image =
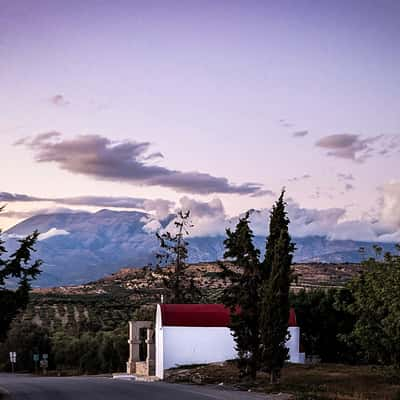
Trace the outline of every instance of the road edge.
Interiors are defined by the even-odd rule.
[[[10,392],[8,392],[5,388],[0,386],[0,400],[9,400],[11,399],[11,395]]]

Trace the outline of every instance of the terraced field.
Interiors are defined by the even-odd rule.
[[[160,301],[162,290],[162,276],[159,271],[146,268],[124,268],[117,273],[99,280],[84,285],[59,287],[47,289],[35,289],[28,307],[24,314],[19,317],[25,320],[31,320],[37,324],[47,327],[52,331],[62,331],[73,334],[83,331],[111,331],[117,328],[126,327],[127,322],[134,317],[137,310],[145,305],[154,304]],[[361,271],[362,267],[357,264],[295,264],[293,268],[295,277],[292,287],[295,291],[302,289],[341,287],[350,279]],[[202,289],[205,302],[218,302],[221,294],[227,282],[219,277],[220,267],[217,263],[200,263],[191,265],[189,270],[198,286]]]

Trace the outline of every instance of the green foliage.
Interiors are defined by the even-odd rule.
[[[232,262],[240,271],[234,270],[222,264],[223,276],[230,279],[230,285],[224,290],[223,303],[231,309],[231,325],[236,343],[239,359],[239,366],[242,376],[248,376],[254,379],[259,368],[269,372],[272,382],[276,380],[288,355],[288,351],[285,345],[288,333],[289,305],[289,292],[292,274],[291,269],[292,258],[295,247],[291,240],[288,230],[289,220],[285,211],[284,192],[283,190],[272,210],[270,219],[269,236],[267,240],[265,260],[260,264],[259,253],[253,243],[253,234],[249,226],[249,213],[239,220],[235,231],[227,230],[227,237],[224,242],[226,250],[224,258]]]
[[[12,254],[8,260],[2,260],[0,265],[3,267],[0,271],[0,286],[4,286],[5,279],[10,278],[14,278],[18,279],[18,288],[22,290],[30,289],[30,281],[35,279],[40,272],[40,266],[43,262],[40,260],[36,260],[31,263],[32,253],[35,252],[34,246],[37,241],[39,235],[39,231],[35,231],[23,239],[17,240],[20,244],[19,248]],[[4,253],[5,251],[3,244],[5,242],[0,242],[1,244],[0,252]]]
[[[348,341],[353,341],[360,346],[364,360],[370,363],[376,363],[400,366],[400,256],[396,255],[386,254],[383,260],[370,259],[364,263],[365,271],[348,285],[354,299],[346,309],[357,319],[352,331],[347,337]]]
[[[32,253],[35,251],[34,246],[36,244],[39,234],[37,230],[23,239],[18,240],[19,246],[15,252],[7,259],[3,257],[6,252],[4,242],[1,237],[1,229],[0,231],[0,301],[1,305],[0,314],[0,340],[4,340],[8,329],[14,317],[17,315],[18,311],[24,309],[28,303],[29,299],[29,292],[31,288],[31,281],[35,279],[40,273],[41,260],[32,261]],[[5,284],[8,279],[16,280],[17,284],[17,289],[13,291],[6,289]],[[0,211],[4,208],[1,206]]]
[[[128,338],[127,330],[118,329],[110,332],[101,331],[96,333],[85,332],[78,336],[70,336],[60,331],[55,333],[51,338],[52,351],[51,354],[51,367],[56,369],[62,374],[71,370],[80,373],[109,373],[117,371],[123,371],[125,368],[125,363],[128,358],[128,346],[127,342]]]
[[[166,292],[166,302],[173,303],[179,304],[184,303],[195,303],[200,301],[201,297],[201,293],[200,289],[196,287],[193,277],[188,273],[186,261],[188,257],[188,243],[184,238],[189,235],[189,229],[193,226],[190,221],[190,211],[185,212],[179,211],[174,221],[176,233],[167,232],[155,234],[160,242],[160,253],[157,254],[158,263],[158,267],[162,264],[172,266],[172,270],[161,270],[164,275],[163,281]]]
[[[301,290],[299,293],[291,293],[290,298],[290,305],[296,309],[297,322],[301,328],[301,342],[304,350],[307,355],[318,355],[322,362],[351,363],[356,363],[358,355],[357,348],[349,342],[344,342],[341,338],[351,332],[355,323],[355,316],[351,315],[347,310],[347,306],[352,300],[351,292],[346,289],[331,289],[327,291],[318,289],[310,291]]]
[[[154,304],[146,304],[142,306],[138,308],[137,308],[133,314],[133,320],[138,321],[155,321],[156,309],[156,305]]]
[[[285,208],[286,204],[284,201],[284,190],[272,209],[270,220],[269,235],[266,246],[266,256],[263,265],[263,272],[264,278],[261,292],[260,315],[261,345],[261,361],[263,369],[269,372],[271,376],[271,381],[275,382],[278,377],[286,359],[288,358],[288,351],[285,345],[288,335],[289,303],[289,292],[291,280],[291,267],[293,254],[295,247],[291,240],[288,229],[289,221]]]
[[[7,338],[0,346],[1,359],[5,362],[8,358],[8,352],[13,351],[17,352],[17,370],[22,371],[34,371],[34,367],[33,354],[51,353],[51,347],[50,338],[48,330],[29,321],[13,321],[10,327]],[[6,364],[8,368],[10,366]]]
[[[244,217],[240,219],[236,227],[235,231],[226,230],[227,237],[224,242],[225,248],[224,258],[233,262],[241,271],[233,271],[221,263],[224,276],[229,278],[231,283],[224,291],[222,298],[223,303],[231,309],[231,326],[235,340],[239,359],[238,363],[242,376],[248,376],[255,377],[259,364],[259,349],[260,345],[259,330],[259,289],[261,280],[259,256],[259,250],[254,247],[253,240],[253,234],[249,226],[249,212]]]

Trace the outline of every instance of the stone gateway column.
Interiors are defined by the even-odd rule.
[[[139,328],[136,326],[135,321],[129,321],[129,341],[128,339],[129,347],[129,359],[127,363],[127,373],[132,374],[136,373],[136,362],[140,361],[139,350],[140,343]]]
[[[154,329],[148,328],[147,331],[147,336],[146,340],[147,348],[147,357],[146,361],[147,367],[147,372],[149,376],[154,376],[155,374],[155,352],[154,333]]]

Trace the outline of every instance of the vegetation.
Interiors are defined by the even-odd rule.
[[[376,259],[365,260],[362,265],[291,265],[294,248],[289,232],[283,192],[272,209],[265,258],[261,262],[259,251],[255,248],[247,212],[234,229],[226,232],[224,263],[186,264],[188,250],[185,238],[189,233],[190,224],[189,213],[180,213],[175,221],[176,233],[160,233],[160,263],[171,264],[163,268],[126,269],[111,277],[81,286],[39,290],[28,297],[31,282],[39,272],[41,260],[33,261],[31,256],[38,236],[37,231],[20,241],[19,247],[8,259],[4,258],[4,243],[0,241],[0,326],[3,336],[0,342],[0,369],[8,369],[8,351],[17,351],[17,370],[34,371],[33,354],[49,353],[49,368],[60,374],[73,373],[94,373],[124,370],[128,355],[127,321],[137,318],[146,319],[153,317],[155,304],[163,293],[170,302],[224,302],[232,311],[231,325],[236,341],[239,356],[238,369],[228,363],[232,376],[251,379],[241,380],[241,385],[265,391],[275,390],[290,391],[310,399],[395,398],[388,395],[387,386],[399,393],[400,338],[400,255],[383,254],[379,246],[375,246]],[[297,321],[301,328],[303,350],[315,360],[320,359],[324,365],[284,366],[287,355],[284,345],[287,337],[287,324],[290,305],[296,309]],[[293,268],[298,278],[289,296]],[[18,288],[14,291],[6,289],[5,282],[11,280]],[[271,387],[265,384],[266,373],[275,384]],[[360,387],[362,382],[371,388],[364,390]],[[368,390],[376,396],[369,397]]]
[[[355,317],[347,309],[351,296],[350,290],[344,289],[333,289],[325,290],[319,289],[308,291],[303,289],[297,293],[290,293],[290,301],[291,305],[296,311],[297,322],[301,328],[301,343],[304,351],[309,358],[315,357],[323,362],[344,363],[357,363],[358,359],[358,353],[357,346],[353,343],[343,340],[343,337],[349,334],[353,329],[355,322]]]
[[[12,321],[20,310],[24,309],[28,303],[29,299],[29,292],[31,288],[30,282],[36,278],[40,273],[41,260],[32,261],[32,254],[35,250],[34,247],[39,235],[37,230],[23,239],[18,240],[19,246],[9,258],[5,259],[4,255],[7,251],[4,245],[4,242],[1,237],[1,229],[0,231],[0,302],[1,306],[0,311],[0,340],[4,339]],[[6,280],[13,280],[16,284],[16,290],[11,290],[6,288]],[[3,207],[0,207],[0,212],[2,211]]]
[[[380,364],[400,368],[400,255],[385,254],[382,259],[370,259],[363,262],[363,272],[348,283],[346,288],[325,291],[319,290],[307,292],[303,290],[296,294],[291,294],[291,303],[295,307],[299,325],[302,331],[302,343],[307,355],[317,355],[325,362],[337,362],[359,364]],[[375,249],[378,257],[380,254],[380,247]]]
[[[289,221],[285,212],[284,190],[272,210],[270,220],[270,230],[266,245],[266,255],[262,264],[259,258],[260,254],[253,242],[253,234],[249,226],[249,213],[240,219],[234,231],[226,230],[227,238],[224,243],[226,249],[224,257],[234,264],[238,271],[223,265],[223,276],[230,278],[230,283],[226,288],[222,299],[225,305],[231,308],[231,326],[234,336],[238,353],[238,364],[242,376],[255,379],[257,372],[260,368],[269,372],[272,382],[276,381],[279,376],[279,372],[288,356],[288,351],[285,346],[288,333],[289,305],[289,292],[292,275],[291,271],[292,257],[294,249],[288,230]]]
[[[131,301],[128,296],[88,295],[43,295],[33,294],[26,310],[18,315],[12,323],[6,340],[0,344],[0,369],[8,370],[8,351],[17,351],[17,371],[34,371],[33,354],[49,353],[49,368],[60,374],[98,373],[124,370],[128,349],[127,342],[128,338],[127,321],[133,318],[138,306]]]
[[[66,371],[73,371],[78,374],[85,373],[108,373],[125,370],[126,362],[128,358],[128,350],[127,343],[128,337],[126,329],[117,329],[110,332],[100,331],[95,333],[89,332],[85,332],[77,337],[73,337],[66,335],[61,332],[57,332],[52,338],[52,364],[60,374]]]
[[[9,350],[17,352],[17,358],[18,366],[23,366],[24,369],[31,371],[35,369],[33,354],[49,354],[51,351],[49,332],[46,328],[40,327],[29,321],[22,321],[16,320],[12,322],[6,339],[4,343],[0,344],[1,359],[5,361],[8,357],[8,352]]]
[[[158,266],[162,265],[170,265],[174,267],[169,270],[163,271],[164,275],[163,281],[166,292],[166,301],[170,303],[197,303],[201,298],[201,292],[195,285],[193,277],[188,274],[186,261],[188,257],[188,243],[184,238],[189,235],[189,229],[193,226],[190,221],[190,211],[179,211],[174,221],[176,232],[172,233],[168,231],[156,234],[159,241],[161,251],[157,254],[158,262]]]
[[[364,263],[365,272],[350,282],[348,286],[351,293],[351,298],[346,309],[355,319],[354,329],[344,339],[359,346],[360,357],[364,362],[388,365],[393,365],[400,369],[400,255],[394,255],[386,253],[382,260],[370,259]],[[396,248],[400,251],[400,246]]]
[[[292,400],[398,400],[400,395],[400,377],[397,371],[389,367],[379,367],[366,365],[358,366],[339,364],[314,364],[310,365],[288,364],[283,367],[279,384],[269,385],[268,375],[264,372],[259,372],[256,380],[244,381],[240,379],[240,372],[235,362],[226,362],[199,366],[184,366],[180,369],[170,370],[166,379],[170,382],[179,383],[198,383],[219,385],[223,382],[224,387],[268,393],[280,393],[282,398],[287,398],[284,393],[292,394]]]
[[[259,292],[261,280],[261,275],[259,259],[259,252],[255,247],[252,240],[253,234],[249,226],[249,212],[244,217],[240,219],[236,227],[235,231],[226,230],[227,238],[224,242],[226,250],[224,254],[225,258],[233,262],[239,269],[239,271],[235,271],[221,264],[224,276],[229,277],[231,283],[224,291],[222,302],[231,309],[231,327],[236,344],[239,360],[238,359],[239,366],[242,376],[248,376],[255,378],[259,364],[260,337],[259,332]]]
[[[280,375],[280,371],[288,357],[288,350],[285,345],[288,338],[289,302],[289,293],[292,274],[291,267],[293,254],[295,247],[291,240],[288,229],[289,221],[285,209],[284,192],[283,190],[276,204],[273,207],[271,212],[269,234],[266,246],[266,254],[263,266],[265,278],[261,290],[260,325],[262,368],[270,373],[271,383],[275,383]]]
[[[364,261],[362,270],[345,287],[322,290],[302,291],[289,295],[292,276],[292,257],[295,247],[290,238],[283,192],[271,211],[269,236],[267,240],[265,260],[260,264],[259,253],[253,243],[253,234],[249,226],[249,213],[240,219],[234,231],[228,229],[224,257],[236,267],[221,265],[224,277],[231,280],[223,292],[222,300],[231,310],[231,324],[238,353],[238,365],[241,377],[250,377],[254,380],[258,371],[268,372],[272,383],[279,382],[280,372],[288,356],[288,351],[285,345],[288,335],[288,321],[290,305],[295,307],[302,333],[302,345],[307,355],[324,362],[336,362],[360,364],[380,364],[400,368],[400,279],[400,256],[387,253],[382,256],[382,248],[373,245],[377,258]],[[400,251],[400,246],[395,247]]]

